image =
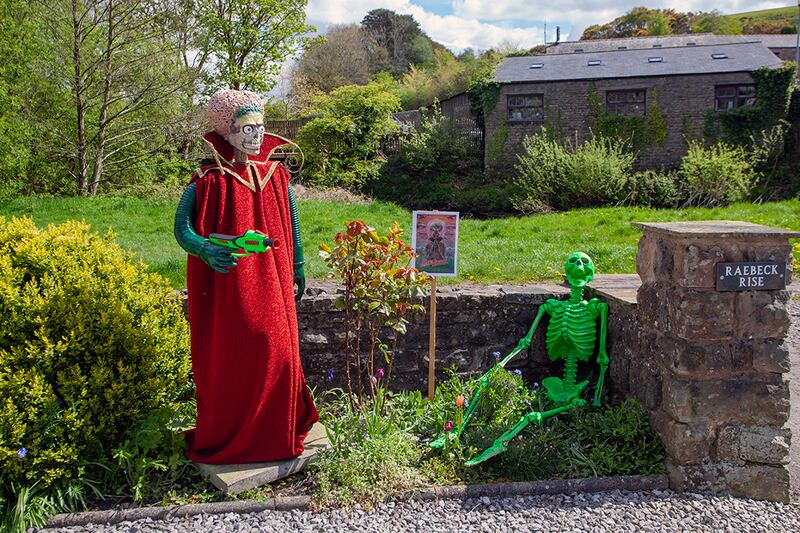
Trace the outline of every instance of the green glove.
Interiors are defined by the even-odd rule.
[[[180,199],[176,213],[174,228],[175,237],[180,246],[188,253],[199,258],[215,271],[222,273],[227,273],[229,268],[237,266],[236,259],[231,255],[236,251],[231,249],[217,245],[198,235],[193,228],[193,221],[196,204],[196,186],[193,182],[187,188]]]

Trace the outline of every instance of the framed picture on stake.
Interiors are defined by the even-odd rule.
[[[419,270],[433,276],[456,276],[457,270],[458,246],[458,234],[459,212],[428,211],[413,211],[412,246],[417,256],[414,261],[414,266]]]

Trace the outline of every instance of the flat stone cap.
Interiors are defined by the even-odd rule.
[[[709,237],[724,238],[800,238],[800,232],[786,229],[767,226],[740,221],[716,220],[714,221],[663,222],[633,222],[633,226],[658,233],[691,238]]]

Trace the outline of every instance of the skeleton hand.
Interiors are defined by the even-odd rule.
[[[231,254],[236,252],[236,250],[217,245],[205,239],[205,241],[197,252],[197,256],[207,264],[212,269],[223,274],[227,273],[229,268],[237,267],[236,259]]]

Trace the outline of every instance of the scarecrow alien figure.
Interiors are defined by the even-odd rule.
[[[196,386],[197,412],[196,428],[187,433],[187,455],[192,461],[215,464],[254,463],[292,458],[303,452],[303,441],[318,417],[300,363],[295,298],[301,296],[304,288],[303,259],[296,208],[287,170],[273,155],[293,143],[264,131],[261,97],[249,91],[225,90],[213,94],[208,103],[208,119],[214,130],[203,137],[214,156],[195,173],[178,206],[175,222],[175,237],[189,255],[187,267],[188,306],[193,372]],[[242,258],[236,250],[215,244],[208,237],[214,233],[239,236],[252,229],[281,244]]]
[[[493,444],[479,456],[466,462],[467,466],[478,464],[505,451],[510,441],[531,423],[541,424],[543,420],[574,408],[585,405],[586,401],[579,397],[589,381],[576,382],[578,361],[587,362],[593,355],[597,338],[597,318],[601,319],[597,362],[601,368],[592,404],[599,407],[605,373],[609,362],[605,347],[606,343],[608,305],[596,298],[587,301],[583,298],[585,286],[594,278],[594,265],[589,256],[578,251],[569,255],[564,269],[571,289],[570,299],[564,301],[549,299],[541,306],[528,333],[511,353],[511,357],[530,347],[533,336],[544,314],[549,315],[550,319],[546,334],[546,349],[551,360],[564,360],[564,378],[549,377],[542,379],[548,398],[558,406],[545,412],[532,412],[525,415],[512,428],[495,440]],[[510,360],[508,355],[503,362]]]

